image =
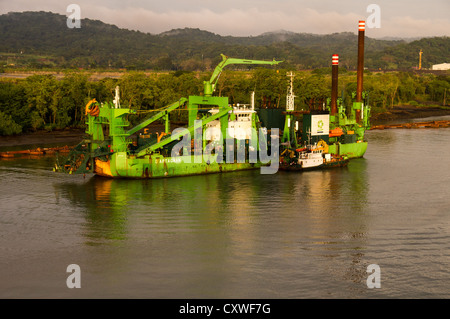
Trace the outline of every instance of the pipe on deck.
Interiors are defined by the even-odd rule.
[[[335,115],[338,113],[337,106],[338,85],[338,74],[339,56],[335,53],[332,57],[332,81],[331,102],[331,115]]]
[[[364,63],[364,49],[365,27],[365,21],[360,20],[358,28],[358,49],[357,72],[357,83],[356,102],[362,102],[363,81]],[[359,123],[361,116],[361,111],[356,109],[356,119]]]

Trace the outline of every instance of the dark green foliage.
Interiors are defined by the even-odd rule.
[[[126,72],[119,78],[105,78],[95,81],[83,72],[67,72],[60,80],[51,75],[34,75],[22,80],[0,80],[0,135],[18,134],[18,132],[42,129],[49,130],[83,126],[85,122],[85,105],[93,98],[100,102],[107,102],[113,100],[116,86],[120,87],[120,106],[137,110],[138,114],[129,118],[132,124],[136,124],[156,110],[172,103],[183,97],[202,94],[203,80],[209,79],[210,73],[179,72],[163,73],[148,73],[134,71]],[[419,75],[405,72],[375,73],[367,72],[364,79],[364,89],[370,93],[370,105],[377,110],[385,110],[400,104],[421,105],[426,102],[436,105],[442,105],[450,91],[450,77],[446,75],[438,76],[430,74]],[[218,80],[215,95],[229,97],[230,104],[250,104],[250,93],[255,91],[255,107],[266,108],[285,108],[287,91],[289,80],[286,69],[275,70],[264,68],[256,68],[250,71],[241,71],[225,70]],[[321,71],[317,72],[304,71],[296,72],[294,77],[295,107],[299,110],[306,110],[314,103],[319,106],[330,96],[331,86],[331,75]],[[350,106],[352,93],[356,90],[356,72],[340,72],[339,81],[339,89],[346,104]],[[187,117],[187,110],[180,109],[171,113],[171,122],[184,122]]]
[[[11,117],[12,121],[16,123],[20,123],[25,128],[29,128],[31,124],[30,119],[29,109],[27,103],[24,86],[18,85],[11,82],[0,82],[0,112]]]
[[[22,127],[13,120],[11,116],[4,113],[0,111],[0,135],[11,135],[18,134],[22,132]]]
[[[120,105],[137,110],[139,114],[129,118],[135,124],[158,109],[190,95],[202,94],[203,81],[209,79],[212,69],[221,61],[220,52],[233,57],[263,60],[277,59],[286,61],[275,67],[257,67],[246,65],[231,65],[220,75],[214,95],[228,96],[231,104],[249,104],[251,92],[255,91],[256,107],[285,108],[288,83],[287,71],[312,68],[312,71],[297,71],[294,79],[295,109],[307,109],[314,103],[323,103],[331,94],[331,55],[339,52],[339,90],[347,105],[351,103],[351,96],[356,88],[356,73],[352,70],[356,69],[357,35],[350,33],[338,33],[330,35],[320,35],[285,33],[270,33],[255,37],[225,37],[196,29],[179,29],[156,35],[126,30],[97,21],[83,19],[81,29],[67,29],[65,16],[46,12],[8,13],[0,17],[0,61],[7,68],[21,66],[37,69],[44,68],[62,68],[64,73],[56,76],[37,74],[22,80],[0,80],[0,134],[5,135],[41,129],[50,130],[85,126],[85,105],[93,98],[100,102],[112,101],[116,86],[120,87]],[[422,105],[428,103],[442,105],[449,99],[450,81],[448,74],[439,76],[424,73],[400,72],[379,73],[365,70],[364,89],[370,93],[370,103],[376,110],[386,110],[398,104]],[[366,38],[365,64],[370,69],[410,69],[418,64],[418,51],[423,50],[423,68],[448,60],[450,44],[448,37],[423,39],[409,43],[402,41],[385,41]],[[118,77],[94,78],[92,74],[77,68],[129,69]],[[185,121],[188,113],[184,109],[171,112],[171,121]],[[164,72],[142,72],[145,68]]]
[[[450,93],[450,77],[448,76],[441,76],[434,78],[427,84],[426,91],[429,95],[432,100],[435,101],[442,101],[444,98],[448,100],[448,96]]]
[[[356,70],[357,35],[349,32],[337,33],[326,35],[302,34],[286,32],[268,33],[253,37],[240,37],[222,36],[197,29],[178,29],[156,35],[122,29],[96,20],[82,19],[80,29],[69,29],[66,24],[67,16],[46,12],[7,13],[0,16],[0,61],[2,65],[19,66],[36,69],[45,68],[82,68],[86,69],[101,68],[125,68],[129,70],[176,70],[197,71],[212,70],[220,61],[220,54],[241,58],[270,60],[274,58],[285,61],[284,69],[311,69],[330,67],[332,54],[340,54],[340,67]],[[448,37],[426,38],[408,43],[402,40],[378,40],[365,37],[365,65],[370,69],[410,69],[419,65],[419,50],[423,50],[422,66],[427,69],[433,64],[444,63],[450,54],[450,41]]]

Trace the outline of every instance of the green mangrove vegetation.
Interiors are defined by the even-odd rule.
[[[22,79],[1,78],[0,83],[0,135],[10,135],[39,130],[52,130],[73,127],[83,127],[85,123],[85,105],[93,98],[102,103],[114,99],[115,87],[120,86],[120,102],[122,107],[128,107],[139,111],[130,121],[135,123],[152,111],[165,106],[183,97],[202,94],[203,81],[209,78],[210,72],[196,72],[178,71],[166,73],[133,71],[124,72],[118,77],[93,78],[91,73],[83,71],[67,71],[61,76],[50,74],[35,74]],[[450,75],[417,74],[410,72],[373,72],[365,71],[364,88],[369,94],[373,113],[386,111],[397,105],[430,106],[442,106],[450,92]],[[288,82],[287,69],[256,68],[247,71],[225,70],[219,79],[215,94],[221,96],[228,96],[231,104],[241,103],[249,105],[251,92],[255,91],[256,108],[285,108]],[[329,67],[312,71],[294,71],[294,90],[296,95],[295,106],[296,110],[306,110],[318,103],[322,103],[330,96],[331,86],[331,73]],[[339,92],[345,103],[350,103],[351,95],[356,89],[356,72],[349,72],[342,68],[339,77]],[[172,114],[171,121],[182,122],[186,120],[187,112],[181,108]]]

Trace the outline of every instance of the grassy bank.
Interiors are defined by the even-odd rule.
[[[394,107],[388,111],[380,112],[372,114],[371,119],[371,123],[374,125],[398,121],[404,122],[410,119],[425,118],[429,117],[442,116],[450,115],[450,106],[428,106],[426,107],[422,106],[400,105]]]

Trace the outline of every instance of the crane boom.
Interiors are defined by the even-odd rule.
[[[253,60],[231,58],[221,53],[222,60],[217,66],[213,72],[211,77],[209,81],[204,81],[204,96],[211,96],[214,91],[219,77],[221,73],[225,66],[232,64],[264,64],[275,65],[284,61],[277,61],[274,59],[273,61]]]
[[[422,55],[423,53],[422,48],[419,53],[419,68],[417,69],[421,70],[422,66]]]

